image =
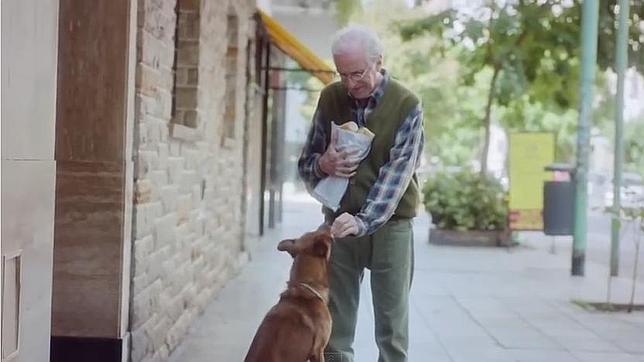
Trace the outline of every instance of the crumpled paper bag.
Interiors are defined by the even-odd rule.
[[[372,134],[368,135],[363,133],[344,129],[332,122],[332,132],[337,133],[336,146],[338,151],[347,150],[352,154],[354,150],[358,151],[352,156],[348,160],[360,163],[369,153],[374,135]],[[335,176],[328,176],[320,181],[316,186],[312,192],[312,196],[328,208],[336,212],[339,207],[341,200],[348,186],[349,179]]]

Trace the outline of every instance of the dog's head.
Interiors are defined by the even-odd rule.
[[[286,251],[294,258],[299,255],[308,255],[310,256],[324,258],[328,261],[330,257],[331,247],[333,239],[329,228],[321,228],[316,231],[307,233],[296,239],[290,239],[282,240],[278,245],[277,249],[281,251]]]

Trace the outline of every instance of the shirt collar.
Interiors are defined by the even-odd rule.
[[[384,90],[390,79],[389,73],[383,67],[380,71],[383,77],[378,85],[367,99],[366,105],[371,103],[378,104],[384,93]],[[357,107],[360,105],[360,102],[348,93],[347,93],[349,97],[352,101],[353,105]]]

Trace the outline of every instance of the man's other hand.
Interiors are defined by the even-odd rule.
[[[318,160],[320,170],[324,172],[326,175],[347,178],[349,178],[355,175],[358,164],[347,160],[352,154],[348,150],[338,151],[336,147],[337,137],[337,132],[332,132],[330,144],[328,146],[324,154]]]
[[[345,212],[336,218],[331,227],[331,232],[332,236],[336,238],[340,238],[351,235],[358,235],[359,230],[358,222],[354,216],[350,214]]]

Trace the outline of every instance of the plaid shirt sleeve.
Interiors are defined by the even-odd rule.
[[[312,124],[308,134],[306,142],[304,146],[298,162],[298,172],[308,190],[312,190],[319,181],[326,176],[319,166],[318,160],[325,151],[327,146],[326,143],[326,136],[320,115],[317,109],[314,114]]]
[[[409,184],[412,177],[419,164],[424,142],[424,131],[422,110],[420,104],[405,119],[395,135],[394,144],[390,152],[390,160],[380,168],[378,178],[370,190],[365,204],[356,216],[359,230],[357,236],[373,233],[391,218]]]

